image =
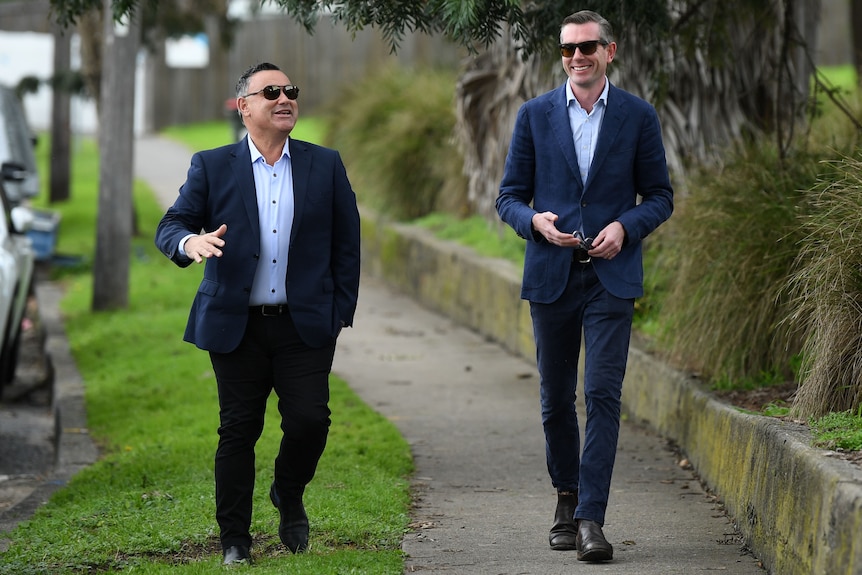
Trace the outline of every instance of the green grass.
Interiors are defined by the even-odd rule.
[[[480,255],[486,257],[506,259],[522,267],[524,261],[525,241],[517,236],[513,230],[507,226],[492,226],[482,216],[473,216],[465,219],[461,219],[445,213],[434,213],[410,222],[414,225],[425,228],[433,232],[437,238],[452,241],[471,248]]]
[[[857,87],[857,76],[856,71],[853,65],[848,64],[840,66],[829,66],[817,68],[821,77],[833,87],[838,88],[846,92],[855,92]]]
[[[231,143],[233,139],[231,124],[227,121],[221,120],[190,125],[181,125],[170,127],[164,130],[164,135],[187,146],[190,150],[195,151],[213,148]],[[326,122],[323,118],[311,116],[307,117],[300,114],[295,127],[291,134],[293,138],[319,144],[324,141],[326,130]]]
[[[810,423],[814,439],[814,445],[820,447],[828,449],[841,449],[847,451],[857,451],[862,450],[862,407],[855,413],[849,411],[832,413],[817,419],[812,419]]]
[[[135,200],[142,234],[133,241],[129,309],[97,313],[90,312],[92,280],[88,262],[93,251],[97,186],[96,147],[86,140],[77,149],[73,166],[75,185],[71,201],[52,207],[63,213],[57,251],[85,257],[84,263],[61,276],[66,290],[61,309],[70,346],[85,385],[89,430],[101,449],[101,460],[79,473],[27,522],[4,536],[12,541],[9,550],[0,555],[0,575],[67,574],[125,571],[144,574],[215,572],[221,559],[214,516],[213,467],[218,411],[214,380],[207,354],[180,340],[190,304],[203,268],[179,269],[155,249],[151,238],[162,211],[145,185],[136,185]],[[370,409],[340,379],[332,377],[332,425],[327,449],[304,499],[311,519],[311,546],[308,554],[289,556],[277,540],[278,514],[266,498],[280,434],[274,400],[269,404],[266,428],[257,448],[258,473],[252,529],[257,574],[400,574],[404,568],[400,542],[407,525],[410,502],[408,475],[413,471],[409,447],[392,424]],[[45,162],[47,138],[41,138],[40,159]]]

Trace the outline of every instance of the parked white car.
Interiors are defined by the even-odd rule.
[[[34,293],[35,255],[31,241],[25,233],[32,224],[34,216],[30,208],[19,205],[13,206],[9,201],[2,183],[0,181],[0,203],[2,203],[2,215],[0,215],[0,338],[0,395],[2,395],[3,387],[12,382],[17,368],[22,332],[22,322],[24,318],[29,297]]]
[[[6,86],[0,86],[0,166],[8,200],[16,205],[25,200],[36,196],[40,190],[40,184],[34,152],[35,137],[29,125],[23,105],[13,89]]]

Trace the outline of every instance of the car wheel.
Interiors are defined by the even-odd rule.
[[[21,324],[16,325],[10,325],[10,332],[5,340],[7,344],[0,354],[0,385],[4,386],[12,383],[14,379],[17,368],[21,336]]]

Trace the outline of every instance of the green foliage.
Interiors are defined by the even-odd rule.
[[[0,556],[0,575],[57,575],[127,570],[148,575],[159,573],[212,573],[221,568],[215,519],[212,475],[218,413],[216,389],[207,354],[181,341],[190,303],[204,268],[179,269],[156,250],[151,237],[162,212],[148,188],[138,185],[134,196],[143,234],[134,240],[129,309],[94,314],[90,310],[92,279],[86,264],[65,274],[62,310],[70,346],[85,384],[89,432],[101,447],[101,460],[76,474],[34,517],[7,535],[12,546]],[[410,501],[407,477],[413,468],[408,445],[390,422],[371,410],[338,377],[331,378],[332,426],[326,451],[304,499],[311,519],[311,549],[307,555],[290,557],[277,541],[278,514],[268,500],[271,466],[280,442],[276,398],[268,404],[267,425],[256,449],[258,459],[252,534],[255,540],[255,572],[264,575],[289,572],[320,575],[340,573],[400,574],[404,568],[399,544],[407,524]],[[82,142],[74,159],[75,187],[70,201],[54,207],[63,213],[58,248],[65,253],[79,253],[88,261],[93,250],[97,184],[97,152],[91,142]],[[40,139],[39,158],[45,163],[48,145]]]
[[[371,27],[379,29],[392,50],[396,51],[405,34],[416,31],[432,34],[441,33],[473,50],[487,45],[500,36],[507,22],[517,26],[521,19],[520,2],[512,0],[471,0],[454,2],[450,0],[431,0],[427,2],[383,2],[316,0],[272,0],[312,33],[322,13],[326,13],[349,31],[355,32]]]
[[[791,407],[783,401],[777,401],[775,402],[771,402],[762,408],[762,415],[769,417],[785,417],[791,414]]]
[[[219,19],[220,40],[223,46],[228,47],[233,39],[233,22],[227,18],[226,2],[222,0],[160,0],[156,2],[145,2],[137,0],[112,0],[111,4],[112,16],[115,21],[125,21],[130,14],[143,18],[144,42],[150,42],[155,31],[165,37],[179,37],[185,34],[194,34],[206,31],[206,19],[215,17]],[[103,8],[103,0],[50,0],[51,18],[64,28],[74,27],[82,17],[91,12],[101,12]]]
[[[701,170],[688,184],[690,195],[678,199],[676,215],[656,234],[659,247],[654,257],[658,273],[653,276],[661,295],[655,314],[661,324],[658,335],[670,354],[686,368],[699,371],[717,389],[746,389],[789,380],[800,382],[792,411],[803,418],[858,407],[862,401],[862,277],[858,263],[861,257],[862,167],[856,148],[860,133],[836,103],[829,101],[792,157],[781,158],[772,142],[761,139],[726,156],[722,167]],[[841,70],[826,70],[824,74],[840,83]],[[858,95],[850,93],[850,110],[859,109]]]
[[[457,214],[466,212],[466,181],[461,174],[463,163],[452,137],[455,121],[452,101],[455,83],[454,74],[446,71],[388,68],[346,88],[325,111],[333,120],[329,125],[327,143],[341,152],[360,203],[390,217],[401,220],[410,220],[438,210]]]
[[[819,418],[812,418],[809,423],[814,437],[814,446],[830,449],[841,449],[847,451],[857,451],[862,450],[862,407],[854,413],[853,411],[833,412]]]
[[[728,377],[720,377],[713,380],[711,388],[718,391],[731,390],[751,390],[779,385],[787,381],[787,374],[774,369],[769,371],[762,371],[753,375],[745,375],[732,379]]]

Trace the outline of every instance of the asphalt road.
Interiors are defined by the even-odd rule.
[[[38,302],[35,296],[29,303],[24,325],[18,370],[12,384],[4,388],[0,402],[0,531],[14,526],[16,522],[30,514],[23,503],[38,489],[51,479],[55,469],[56,455],[56,426],[53,404],[53,378],[51,362],[45,348],[45,327],[39,316]]]

